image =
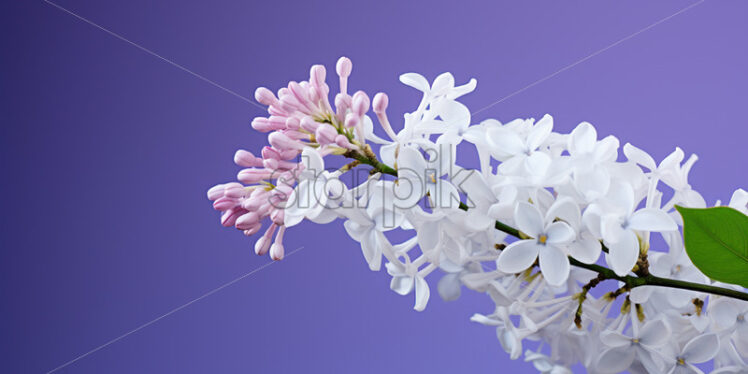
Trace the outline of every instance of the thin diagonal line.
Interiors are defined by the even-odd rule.
[[[700,0],[682,9],[671,15],[661,19],[640,30],[633,33],[609,45],[590,54],[585,57],[550,74],[494,102],[472,113],[472,114],[476,114],[496,105],[520,93],[553,77],[584,62],[593,57],[630,39],[688,10],[704,2],[706,0]]]
[[[75,13],[55,3],[48,0],[42,0],[47,4],[51,5],[64,12],[79,19],[80,20],[105,32],[114,37],[131,45],[187,73],[224,91],[261,109],[266,110],[263,106],[248,98],[211,80],[193,71],[142,46],[102,26],[91,21],[86,18]]]
[[[47,374],[51,374],[80,360],[114,343],[153,324],[187,307],[192,304],[201,300],[219,291],[244,279],[270,266],[276,262],[274,261],[265,264],[253,270],[210,291],[156,318],[139,326],[134,329],[111,340],[63,364],[47,372]],[[289,257],[305,247],[302,246],[285,255],[285,258]]]

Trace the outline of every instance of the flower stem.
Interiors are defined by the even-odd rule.
[[[600,279],[612,279],[620,281],[626,284],[629,289],[642,286],[653,286],[674,288],[694,291],[729,297],[742,300],[748,301],[748,293],[743,292],[732,289],[672,279],[658,277],[650,274],[648,272],[637,276],[619,276],[612,270],[603,266],[595,264],[587,264],[579,261],[569,256],[570,264],[574,266],[587,269],[598,273]],[[343,155],[365,164],[372,166],[376,172],[397,176],[397,171],[391,167],[380,162],[373,153],[367,144],[366,148],[360,151],[350,150]],[[516,238],[520,238],[520,231],[499,221],[495,221],[494,228]],[[467,211],[469,207],[465,204],[460,202],[460,209]]]

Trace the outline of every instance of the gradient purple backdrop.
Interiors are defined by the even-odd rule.
[[[259,149],[267,140],[248,126],[263,111],[42,1],[7,1],[0,4],[3,58],[0,72],[2,224],[0,234],[0,372],[44,373],[270,261],[253,255],[253,241],[221,226],[204,193],[211,185],[232,179],[238,169],[231,161],[235,148]],[[606,2],[596,1],[458,2],[278,2],[92,1],[60,0],[56,3],[248,98],[260,84],[276,89],[290,80],[306,79],[310,64],[323,63],[331,69],[338,56],[347,55],[354,61],[352,88],[390,93],[391,119],[417,106],[419,94],[396,81],[399,74],[414,70],[430,78],[450,70],[460,84],[477,77],[478,89],[462,101],[475,111],[687,7],[693,0]],[[425,313],[412,311],[413,299],[389,291],[387,274],[369,272],[356,243],[347,238],[340,223],[321,226],[307,223],[288,232],[286,251],[305,246],[301,251],[156,322],[61,369],[59,373],[206,372],[351,372],[374,373],[456,372],[467,373],[534,372],[526,362],[508,360],[491,328],[468,321],[473,312],[489,312],[493,305],[486,296],[466,291],[458,302],[446,303],[434,296]],[[691,173],[692,184],[710,202],[729,199],[735,187],[748,187],[745,113],[748,79],[748,2],[706,1],[480,113],[473,121],[491,117],[504,120],[553,114],[557,130],[568,131],[584,119],[596,125],[601,135],[613,134],[662,158],[677,145],[702,157]]]

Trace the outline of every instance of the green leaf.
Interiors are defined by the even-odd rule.
[[[684,241],[687,254],[696,267],[709,277],[715,280],[727,283],[740,285],[748,288],[748,216],[732,208],[726,207],[718,207],[701,209],[687,208],[676,206],[684,221]]]

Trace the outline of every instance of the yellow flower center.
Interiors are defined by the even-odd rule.
[[[546,244],[547,240],[548,239],[546,235],[541,235],[538,240],[539,243],[542,244]]]

